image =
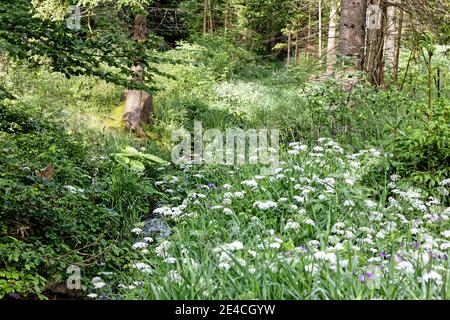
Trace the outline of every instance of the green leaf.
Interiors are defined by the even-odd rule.
[[[145,167],[143,163],[139,161],[135,160],[132,160],[130,163],[130,169],[136,171],[144,171],[145,169]]]
[[[130,159],[128,158],[123,154],[113,154],[115,160],[120,163],[123,164],[128,164],[130,163]]]
[[[154,155],[142,153],[141,156],[146,159],[156,163],[163,164],[169,163],[168,162]]]
[[[140,152],[136,149],[132,147],[128,146],[124,149],[124,153],[129,156],[139,156],[140,154]]]

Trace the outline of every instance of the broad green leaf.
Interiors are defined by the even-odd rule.
[[[135,160],[132,160],[130,163],[130,169],[134,170],[135,171],[144,171],[145,169],[145,167],[143,163],[139,161]]]
[[[156,163],[162,164],[166,164],[168,162],[154,155],[149,154],[141,153],[141,156],[146,159]]]

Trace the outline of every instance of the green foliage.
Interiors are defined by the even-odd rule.
[[[132,171],[141,172],[145,171],[146,165],[149,166],[156,164],[168,164],[168,162],[154,155],[141,152],[132,147],[129,146],[124,148],[122,152],[112,154],[116,162],[132,170]]]
[[[198,47],[194,54],[195,63],[201,63],[211,70],[218,80],[222,80],[229,79],[234,76],[239,76],[245,73],[253,70],[256,65],[256,57],[254,54],[238,45],[233,44],[233,41],[232,37],[225,35],[217,35],[207,34],[193,37],[191,41]],[[183,48],[181,45],[181,51]]]
[[[132,141],[115,141],[107,136],[87,131],[73,131],[56,122],[33,119],[33,110],[26,111],[16,105],[14,109],[3,106],[0,110],[0,213],[1,253],[0,268],[4,274],[0,279],[1,295],[14,292],[26,296],[40,295],[49,284],[65,281],[65,269],[72,264],[80,266],[86,276],[96,271],[95,265],[108,260],[108,268],[119,268],[133,256],[121,249],[130,238],[128,231],[148,212],[154,190],[150,188],[147,180],[115,166],[108,155],[118,150],[118,145]],[[40,177],[37,173],[49,163],[55,168],[54,173]]]
[[[52,70],[60,72],[69,77],[83,74],[96,76],[104,80],[131,88],[152,90],[152,75],[160,73],[150,64],[157,60],[151,49],[153,44],[148,42],[140,43],[129,41],[122,37],[118,37],[113,34],[107,34],[101,37],[91,37],[83,30],[77,33],[69,30],[62,21],[52,21],[35,15],[35,9],[29,0],[7,0],[2,2],[0,10],[0,38],[1,54],[7,53],[13,58],[27,61],[32,65],[50,65]],[[131,67],[137,63],[147,67],[146,84],[140,84],[129,79],[132,74]]]
[[[411,56],[404,51],[399,86],[380,90],[359,82],[348,91],[346,75],[322,79],[316,59],[300,56],[299,65],[286,67],[283,60],[263,61],[256,54],[271,54],[274,46],[286,49],[284,30],[306,30],[309,13],[314,22],[318,2],[263,1],[213,0],[214,31],[202,34],[203,1],[91,0],[4,0],[0,9],[0,232],[0,299],[9,294],[45,299],[49,286],[66,281],[68,265],[82,267],[84,289],[94,290],[90,278],[107,270],[107,284],[97,292],[112,298],[202,299],[300,299],[447,298],[449,233],[448,182],[450,166],[448,85],[448,48],[439,45],[448,35],[426,33],[416,42]],[[204,128],[273,128],[281,130],[282,167],[275,177],[260,176],[260,166],[225,167],[216,165],[172,167],[166,160],[172,133],[182,127],[192,131],[194,121],[201,121]],[[153,141],[139,141],[124,132],[107,131],[112,109],[120,120],[124,103],[117,107],[124,87],[155,91],[153,125],[144,128]],[[142,44],[130,40],[134,13],[146,14],[150,3],[149,15],[157,15],[163,3],[164,20],[175,29],[164,32],[190,34],[189,40],[179,41],[174,49],[162,52],[161,39],[152,35]],[[87,12],[79,32],[69,31],[64,24],[65,6],[70,2],[84,6]],[[164,241],[139,232],[149,218],[170,226],[171,234]],[[132,65],[144,64],[146,77],[143,86],[130,79]],[[241,240],[230,256],[221,249]],[[136,267],[136,262],[146,262],[148,274]],[[183,11],[164,10],[178,5]],[[396,258],[400,255],[404,263],[402,269]]]
[[[427,113],[431,118],[426,118],[423,111],[416,112],[417,121],[414,126],[409,125],[394,143],[398,162],[398,170],[401,175],[411,176],[412,180],[416,183],[430,189],[438,186],[442,181],[450,176],[450,129],[449,124],[450,108],[448,104],[446,105],[440,105],[433,114]]]
[[[40,299],[46,299],[45,295],[39,294],[45,289],[45,279],[38,275],[34,275],[27,273],[31,270],[27,268],[27,272],[7,271],[0,271],[0,299],[4,298],[8,294],[15,293],[20,295],[27,296],[37,293]]]

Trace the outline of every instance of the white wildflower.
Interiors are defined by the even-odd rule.
[[[241,182],[241,184],[252,188],[256,188],[258,187],[258,183],[254,180],[248,180]]]
[[[102,288],[106,286],[106,283],[102,281],[94,283],[94,288],[98,289]]]
[[[256,201],[253,206],[255,209],[256,207],[259,208],[261,210],[267,210],[278,207],[277,206],[277,203],[272,201]]]
[[[177,259],[173,257],[169,257],[164,260],[162,261],[169,264],[175,264],[177,260]]]
[[[143,272],[147,273],[151,273],[153,269],[152,268],[151,266],[145,263],[139,262],[134,264],[133,267]]]
[[[142,234],[143,230],[139,228],[135,228],[131,230],[131,234],[132,233],[136,235],[138,235]]]
[[[137,242],[133,244],[132,247],[133,250],[142,249],[143,249],[147,248],[148,244],[149,243],[143,242]]]
[[[300,224],[297,222],[292,221],[288,221],[285,226],[284,228],[286,231],[289,230],[298,230],[300,228]]]
[[[441,275],[434,271],[430,271],[432,272],[427,273],[422,276],[422,280],[425,282],[435,281],[436,283],[440,283],[442,279]]]
[[[229,208],[224,208],[223,211],[225,215],[231,215],[233,214],[233,210]]]

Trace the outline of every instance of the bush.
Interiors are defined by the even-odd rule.
[[[449,123],[450,109],[450,105],[440,105],[433,108],[437,111],[429,111],[418,108],[413,114],[417,120],[412,124],[406,125],[404,129],[398,136],[398,139],[391,140],[391,148],[393,148],[396,161],[396,168],[401,175],[411,178],[413,182],[429,190],[435,189],[442,181],[450,177],[450,128]]]
[[[112,269],[120,268],[132,258],[125,246],[131,239],[129,232],[149,211],[156,201],[152,199],[155,192],[150,183],[151,173],[145,178],[115,164],[109,154],[119,151],[125,141],[116,141],[104,135],[87,131],[74,132],[65,128],[63,123],[33,119],[33,113],[17,106],[11,107],[1,106],[0,111],[0,257],[0,298],[7,294],[15,293],[24,296],[36,296],[43,298],[43,293],[49,286],[66,278],[66,268],[70,265],[81,266],[84,276],[97,272],[102,263],[108,263],[104,268]]]

